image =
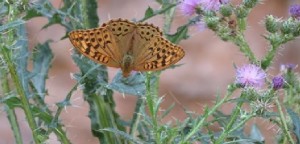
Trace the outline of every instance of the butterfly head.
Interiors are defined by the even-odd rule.
[[[133,64],[134,60],[134,59],[132,55],[126,54],[125,54],[121,63],[121,69],[124,77],[128,77],[129,76],[131,71],[132,71],[134,63]]]

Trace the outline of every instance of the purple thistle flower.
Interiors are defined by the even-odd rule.
[[[266,76],[267,76],[265,72],[259,67],[255,65],[251,64],[249,64],[241,67],[236,70],[236,83],[242,86],[243,87],[253,87],[258,88],[263,86],[265,81]]]
[[[291,16],[297,19],[300,19],[300,5],[291,5],[289,9],[289,12]]]
[[[204,10],[210,10],[215,11],[219,10],[222,4],[226,4],[229,3],[229,0],[201,0],[201,6],[202,6]]]
[[[284,80],[283,76],[279,75],[280,76],[276,76],[272,79],[273,89],[275,90],[279,90],[277,89],[283,88],[284,84]]]
[[[196,13],[196,9],[199,8],[200,2],[202,0],[183,0],[180,4],[179,6],[181,11],[182,11],[182,13],[188,16],[190,16]]]

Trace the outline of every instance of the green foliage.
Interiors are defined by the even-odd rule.
[[[157,15],[158,15],[162,14],[166,12],[177,5],[177,3],[173,4],[175,3],[163,3],[162,6],[162,8],[158,10],[154,10],[150,7],[148,7],[148,8],[145,12],[144,18],[143,18],[140,20],[138,21],[142,22],[148,19]]]
[[[107,85],[107,88],[114,90],[115,90],[121,93],[134,95],[137,96],[144,96],[145,94],[146,88],[144,84],[145,82],[145,76],[141,73],[137,72],[126,78],[123,77],[121,71],[119,71],[113,79],[111,83]],[[153,85],[156,80],[156,76],[152,76],[151,81],[151,85]]]
[[[188,25],[183,25],[185,26],[182,26],[178,28],[176,33],[171,35],[172,34],[167,35],[167,38],[172,42],[176,44],[180,42],[181,40],[186,39],[188,38],[188,34],[187,36],[188,30]]]
[[[0,26],[0,32],[7,31],[5,30],[11,29],[20,25],[24,24],[26,22],[24,20],[18,19],[18,20],[10,22],[6,24]]]
[[[245,124],[254,117],[272,121],[281,131],[278,142],[287,143],[299,143],[300,131],[300,120],[299,116],[300,108],[299,98],[300,90],[299,76],[290,67],[281,72],[285,80],[283,108],[278,98],[279,92],[273,89],[271,80],[268,80],[268,87],[259,91],[233,83],[228,86],[225,96],[218,95],[213,106],[205,106],[202,114],[195,114],[185,109],[187,117],[183,122],[177,120],[163,123],[164,118],[170,114],[176,104],[170,105],[164,112],[160,111],[164,97],[160,97],[158,93],[160,72],[150,72],[144,73],[136,72],[126,79],[119,71],[109,84],[108,74],[106,66],[97,64],[74,51],[72,57],[80,72],[72,75],[77,82],[61,102],[56,103],[57,110],[52,112],[46,103],[47,89],[46,83],[52,60],[54,56],[51,49],[51,40],[35,45],[32,51],[28,49],[28,39],[25,24],[28,20],[38,17],[48,18],[48,23],[43,28],[51,27],[54,23],[65,27],[66,33],[63,40],[71,30],[82,28],[93,28],[98,26],[99,20],[97,13],[97,0],[64,0],[59,8],[54,7],[50,1],[38,0],[33,2],[9,0],[0,2],[0,16],[4,19],[0,20],[0,81],[1,85],[0,102],[3,106],[14,134],[17,143],[22,143],[22,138],[15,111],[18,108],[23,110],[32,133],[34,143],[44,143],[49,139],[49,135],[54,133],[60,142],[66,144],[71,143],[59,118],[63,108],[73,105],[70,101],[72,95],[79,86],[82,90],[84,99],[89,105],[89,117],[91,121],[91,133],[98,138],[100,143],[155,143],[159,144],[168,143],[180,144],[199,143],[207,144],[212,143],[218,144],[225,143],[265,143],[263,134],[258,126],[253,123],[249,134],[245,134]],[[200,21],[204,21],[207,27],[223,40],[231,42],[236,45],[249,61],[267,70],[273,62],[279,47],[288,42],[297,38],[300,34],[300,21],[294,18],[281,19],[271,15],[265,17],[265,26],[268,33],[263,36],[269,44],[268,51],[264,57],[260,60],[255,56],[246,39],[244,33],[247,27],[247,18],[253,9],[260,1],[256,0],[243,0],[240,5],[227,4],[222,6],[219,11],[200,11],[185,24],[178,27],[175,33],[170,34],[170,28],[175,16],[175,11],[182,2],[175,0],[156,0],[162,6],[156,10],[150,7],[145,10],[144,17],[138,21],[142,22],[159,15],[164,15],[163,31],[168,40],[176,44],[188,38],[189,28]],[[132,120],[128,122],[121,120],[115,109],[115,103],[113,97],[113,90],[121,93],[135,95],[138,99]],[[220,107],[227,103],[235,103],[235,106],[230,114],[223,114]],[[270,103],[277,106],[278,112],[269,110]],[[211,126],[219,125],[221,130],[212,131]],[[245,110],[243,105],[249,105],[249,109]],[[231,98],[234,93],[239,97]],[[33,64],[30,70],[28,64]],[[291,134],[295,134],[295,140]]]
[[[43,99],[44,99],[44,95],[46,92],[46,87],[45,89],[47,75],[51,65],[51,62],[53,58],[53,54],[51,50],[49,45],[49,41],[45,43],[41,45],[42,44],[38,44],[34,50],[33,53],[33,69],[32,73],[33,77],[32,79],[32,83],[38,93],[41,97]]]
[[[292,109],[288,108],[287,111],[287,112],[291,118],[292,120],[293,133],[296,135],[297,139],[297,143],[299,143],[300,141],[300,119],[299,114],[295,113]]]

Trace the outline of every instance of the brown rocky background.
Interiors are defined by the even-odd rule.
[[[182,120],[186,117],[182,107],[187,108],[198,113],[202,113],[203,106],[213,104],[213,100],[216,94],[225,92],[227,84],[234,81],[235,72],[233,67],[233,63],[240,65],[247,63],[247,59],[239,52],[237,47],[230,43],[223,42],[209,30],[199,31],[195,28],[191,28],[189,34],[191,35],[190,39],[182,41],[180,44],[186,52],[186,56],[178,63],[184,63],[184,65],[175,69],[171,69],[163,72],[161,76],[160,85],[160,95],[166,97],[162,105],[162,109],[166,108],[173,103],[177,105],[165,121],[177,119]],[[47,83],[49,95],[45,98],[51,109],[56,110],[55,103],[63,100],[66,95],[75,84],[75,80],[71,80],[70,73],[77,73],[78,71],[70,56],[72,46],[68,39],[60,41],[60,38],[64,35],[65,31],[61,26],[57,25],[41,30],[42,26],[48,22],[45,18],[36,18],[27,22],[30,47],[31,48],[38,42],[43,42],[49,39],[53,39],[54,41],[51,46],[55,56]],[[264,15],[271,14],[280,17],[286,18],[288,14],[287,10],[290,3],[286,0],[265,0],[262,5],[257,6],[250,15],[246,35],[251,47],[258,58],[263,57],[267,50],[267,43],[261,36],[265,31],[263,24]],[[92,135],[90,129],[90,121],[87,116],[88,112],[88,105],[83,99],[80,90],[71,99],[72,106],[66,108],[61,117],[62,122],[64,123],[69,137],[74,144],[95,144],[99,141]],[[98,12],[101,23],[115,18],[136,19],[142,18],[147,7],[159,8],[159,5],[153,0],[99,0],[99,5]],[[298,55],[300,54],[299,40],[296,40],[283,46],[280,51],[268,72],[270,76],[276,75],[279,71],[279,65],[285,63],[299,63],[300,59]],[[127,95],[124,98],[121,94],[115,93],[116,109],[123,119],[127,120],[131,119],[135,104],[136,97]],[[9,144],[14,143],[14,138],[4,111],[0,111],[0,144]],[[260,119],[256,119],[252,122],[259,122],[260,128],[266,136],[267,143],[273,143],[273,136],[278,130],[267,122]],[[31,139],[31,134],[22,110],[18,110],[18,116],[25,144],[30,143]],[[177,26],[184,24],[188,20],[178,10],[171,30],[175,31]],[[156,17],[146,21],[162,27],[163,17]],[[114,76],[118,69],[109,68],[110,79]],[[227,105],[222,108],[226,113],[230,112],[232,105]],[[60,0],[52,0],[51,2],[58,8],[61,4]],[[54,135],[47,143],[58,143]]]

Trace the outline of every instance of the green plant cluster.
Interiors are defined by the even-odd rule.
[[[56,9],[49,0],[42,0],[31,1],[25,0],[7,0],[0,2],[0,99],[0,103],[6,113],[17,144],[23,144],[21,133],[15,112],[17,108],[22,109],[32,133],[33,142],[37,144],[42,143],[49,139],[49,135],[54,133],[60,142],[66,144],[71,143],[60,117],[63,108],[71,105],[70,100],[73,93],[79,86],[83,87],[83,96],[89,105],[89,117],[91,121],[91,132],[99,139],[99,143],[108,144],[141,143],[153,143],[157,144],[168,143],[184,144],[200,142],[204,144],[215,143],[215,144],[228,143],[264,143],[264,137],[256,125],[252,125],[250,134],[244,134],[245,123],[254,118],[262,118],[270,121],[281,130],[276,136],[278,143],[300,143],[300,109],[299,104],[300,84],[298,75],[292,69],[282,72],[285,79],[284,94],[284,102],[279,102],[279,92],[271,88],[271,80],[268,89],[259,91],[251,88],[242,88],[233,82],[227,87],[227,92],[224,96],[218,95],[215,101],[215,105],[211,107],[205,107],[204,113],[200,115],[187,112],[188,117],[183,121],[177,121],[173,123],[162,123],[162,119],[167,116],[174,106],[172,105],[162,113],[159,110],[163,97],[159,97],[158,93],[160,72],[136,73],[128,78],[123,78],[121,73],[117,74],[110,84],[108,80],[107,67],[95,63],[74,51],[72,57],[81,72],[73,75],[77,82],[65,97],[63,101],[57,103],[57,111],[51,111],[45,102],[45,98],[48,94],[46,85],[46,81],[53,57],[50,46],[51,40],[35,45],[33,51],[29,51],[25,23],[29,20],[36,17],[48,18],[48,22],[43,28],[58,24],[65,28],[66,34],[60,39],[65,39],[71,30],[97,27],[99,22],[97,11],[97,0],[62,0],[62,5]],[[244,0],[238,5],[227,4],[222,6],[218,12],[197,10],[198,15],[191,19],[184,25],[178,27],[176,32],[171,34],[170,29],[177,8],[180,2],[175,0],[157,0],[156,2],[162,6],[158,9],[148,8],[145,12],[145,16],[140,20],[134,20],[142,22],[159,15],[164,15],[163,33],[172,42],[177,44],[182,40],[189,38],[187,29],[198,22],[200,18],[204,20],[208,28],[223,40],[233,42],[249,60],[249,62],[260,66],[265,70],[269,68],[281,45],[293,40],[300,35],[300,21],[294,18],[282,19],[269,15],[265,17],[265,26],[268,33],[263,36],[269,43],[269,51],[261,60],[257,59],[246,40],[244,33],[247,27],[247,17],[254,7],[259,4],[259,0]],[[121,119],[114,109],[113,91],[129,94],[136,95],[138,99],[132,121],[127,122]],[[224,114],[218,109],[225,103],[236,103],[236,106],[228,116]],[[222,127],[222,131],[212,131],[209,127],[216,124]],[[270,111],[267,106],[274,103],[279,111]],[[250,110],[244,110],[243,105],[250,104]],[[240,96],[234,99],[230,96],[238,92]],[[33,64],[33,68],[29,70],[28,66],[29,62]]]

